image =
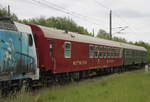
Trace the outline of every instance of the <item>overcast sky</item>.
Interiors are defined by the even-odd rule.
[[[96,33],[99,29],[103,29],[109,32],[109,10],[112,9],[113,31],[113,36],[116,36],[125,38],[129,41],[142,41],[149,42],[150,44],[150,14],[149,9],[150,11],[150,5],[149,7],[150,1],[148,0],[1,0],[0,5],[1,8],[10,5],[11,9],[11,12],[15,13],[20,19],[26,19],[44,16],[45,17],[57,16],[66,17],[72,18],[77,24],[83,26],[88,29],[89,32],[92,32],[93,27]],[[120,33],[116,33],[122,29],[116,28],[119,27],[127,27],[125,26],[129,26],[119,34]],[[40,2],[35,2],[38,1]]]

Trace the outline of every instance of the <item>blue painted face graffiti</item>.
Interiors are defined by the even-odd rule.
[[[1,72],[9,70],[9,71],[13,71],[13,69],[15,66],[14,52],[15,49],[14,48],[13,42],[11,38],[9,38],[8,41],[4,41],[3,45],[4,47],[0,49],[4,51],[3,52],[2,55],[3,53],[2,59],[3,57],[3,65],[2,63],[3,67],[1,68]]]
[[[17,32],[5,31],[0,30],[0,81],[1,79],[1,78],[7,75],[8,77],[8,74],[10,78],[17,78],[21,77],[23,78],[26,74],[31,73],[29,74],[33,73],[34,75],[36,68],[36,64],[35,59],[36,61],[36,55],[34,49],[28,44],[29,40],[28,38],[28,34],[22,34]]]

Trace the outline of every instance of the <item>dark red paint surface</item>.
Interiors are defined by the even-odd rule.
[[[71,58],[64,58],[64,42],[69,41],[67,40],[56,39],[48,38],[44,37],[44,35],[42,29],[35,25],[30,25],[31,27],[36,40],[35,41],[37,50],[39,66],[43,71],[47,71],[51,70],[53,74],[54,73],[58,73],[71,72],[83,70],[94,69],[104,68],[111,67],[119,66],[123,65],[123,61],[122,57],[114,58],[89,58],[89,45],[92,43],[88,43],[71,41],[68,42],[71,42]],[[54,56],[50,56],[50,51],[49,44],[52,43],[54,48]],[[92,44],[92,45],[96,45],[94,44]]]

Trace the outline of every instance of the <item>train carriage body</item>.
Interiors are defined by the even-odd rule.
[[[72,72],[85,70],[96,69],[112,67],[118,67],[123,65],[123,62],[122,49],[119,43],[112,41],[105,40],[92,37],[79,34],[70,32],[68,34],[64,31],[46,27],[35,25],[30,25],[34,34],[36,45],[39,62],[39,66],[43,71],[47,71],[49,70],[53,72],[51,73],[59,73]]]
[[[133,45],[129,44],[121,43],[121,45],[123,49],[123,62],[124,60],[123,65],[125,66],[138,65],[142,64],[146,64],[147,62],[147,58],[146,60],[147,56],[147,50],[143,47]]]

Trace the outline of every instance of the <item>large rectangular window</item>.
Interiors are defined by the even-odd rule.
[[[94,57],[94,47],[95,46],[91,45],[89,47],[89,57],[92,58]]]
[[[119,56],[120,57],[122,57],[122,53],[123,49],[120,49]]]
[[[107,56],[107,49],[108,48],[104,47],[104,53],[103,54],[105,59]]]
[[[114,56],[114,48],[111,48],[111,58],[115,57]]]
[[[114,57],[117,58],[117,51],[118,53],[117,49],[118,48],[114,48]]]
[[[99,49],[99,58],[102,58],[103,56],[103,46],[100,46]]]
[[[98,53],[99,55],[98,51],[99,53],[99,47],[97,46],[95,46],[94,54],[94,58],[98,58]]]
[[[71,58],[71,43],[69,42],[65,42],[64,45],[64,57],[67,58]]]
[[[107,48],[107,57],[109,58],[111,54],[110,48],[108,46]]]
[[[120,57],[120,50],[121,49],[117,48],[117,57]]]
[[[89,58],[94,58],[94,49],[95,49],[93,45],[89,45]]]

